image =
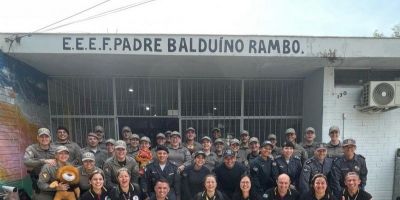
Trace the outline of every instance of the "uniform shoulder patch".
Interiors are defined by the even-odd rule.
[[[293,158],[300,160],[302,159],[298,156],[293,156]]]
[[[305,165],[303,169],[304,172],[308,172],[311,171],[311,167],[309,165]]]
[[[313,160],[309,159],[307,160],[306,160],[305,164],[308,165],[312,163],[312,161]]]

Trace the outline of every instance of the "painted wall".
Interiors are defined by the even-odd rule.
[[[338,125],[341,130],[341,136],[344,138],[355,138],[357,143],[357,148],[356,152],[365,156],[368,170],[368,177],[366,189],[373,195],[374,199],[385,200],[392,200],[395,154],[397,149],[400,148],[400,136],[399,132],[400,128],[400,109],[396,109],[385,113],[369,114],[360,112],[352,107],[360,102],[361,87],[334,87],[334,73],[333,68],[324,68],[324,74],[325,77],[324,82],[323,129],[323,139],[325,142],[329,141],[328,130],[330,125]],[[346,95],[342,94],[346,91]]]
[[[38,127],[44,126],[49,127],[49,115],[48,106],[46,76],[27,65],[11,58],[0,51],[0,185],[8,185],[23,186],[26,190],[30,191],[30,184],[22,158],[26,147],[36,141],[36,134]]]

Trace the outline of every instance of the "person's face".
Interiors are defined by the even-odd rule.
[[[224,162],[225,166],[229,169],[232,169],[234,166],[236,161],[236,157],[234,156],[228,156],[224,157]]]
[[[252,152],[258,152],[259,150],[259,146],[260,146],[258,142],[253,142],[249,144],[249,147]]]
[[[69,153],[66,151],[62,151],[57,153],[56,154],[56,160],[57,160],[63,163],[67,162],[69,158]]]
[[[250,136],[246,134],[241,134],[241,140],[243,143],[247,143],[249,140]]]
[[[160,145],[164,145],[166,143],[166,139],[162,137],[158,137],[156,140],[157,144]]]
[[[180,142],[181,142],[181,138],[179,136],[175,135],[171,136],[171,145],[175,147],[179,146]]]
[[[215,145],[215,149],[218,151],[223,151],[224,148],[224,144],[222,143],[216,143]]]
[[[348,158],[352,157],[354,155],[356,148],[356,146],[354,145],[346,145],[348,146],[343,146],[343,148],[344,156]]]
[[[128,130],[124,130],[122,134],[124,139],[124,140],[128,140],[129,138],[132,134],[132,132]]]
[[[89,170],[93,170],[95,167],[95,161],[91,160],[85,160],[84,162],[83,160],[83,165],[84,169]]]
[[[313,186],[316,193],[320,194],[324,194],[327,188],[327,183],[325,179],[322,177],[320,177],[315,179],[314,184]]]
[[[357,190],[358,189],[361,182],[359,177],[356,175],[348,175],[345,180],[345,184],[348,189],[348,190],[353,191]]]
[[[212,146],[211,141],[210,141],[207,139],[203,139],[202,144],[203,149],[207,151],[211,149]]]
[[[325,159],[327,155],[327,150],[325,149],[318,149],[320,150],[316,150],[314,153],[314,155],[318,160],[322,160],[321,161]]]
[[[305,139],[309,142],[313,142],[315,138],[315,133],[311,131],[307,131],[305,137]]]
[[[205,184],[205,187],[207,191],[215,191],[217,186],[217,183],[215,178],[210,176],[208,177],[207,177],[204,184]]]
[[[101,174],[95,174],[89,181],[89,182],[93,188],[98,190],[102,189],[104,184],[104,180]]]
[[[168,193],[170,189],[168,184],[166,183],[157,182],[157,185],[156,183],[154,190],[155,188],[156,197],[158,198],[162,198],[160,199],[166,198]]]
[[[268,145],[265,146],[260,148],[260,152],[261,156],[265,158],[271,155],[272,149],[272,147]]]
[[[294,133],[287,133],[286,136],[287,140],[294,143],[296,139],[296,134]]]
[[[338,141],[339,139],[339,132],[337,131],[333,131],[329,133],[329,135],[331,139],[331,141]]]
[[[51,140],[50,136],[46,135],[47,134],[43,134],[39,136],[37,136],[37,140],[40,145],[46,146],[50,144]]]
[[[240,181],[240,189],[244,192],[249,192],[251,188],[251,182],[249,177],[247,176],[243,177]]]
[[[277,142],[277,140],[272,138],[270,138],[269,141],[275,146]]]
[[[160,150],[158,151],[157,152],[157,157],[158,161],[162,164],[167,162],[168,157],[168,153],[166,151]]]
[[[67,140],[69,135],[68,134],[64,129],[60,129],[58,130],[57,131],[57,136],[58,140],[63,141]]]
[[[130,177],[127,171],[121,171],[118,176],[118,178],[117,176],[119,184],[123,187],[125,187],[129,186],[130,182]]]
[[[100,131],[97,131],[95,132],[98,138],[103,139],[104,135],[104,132]]]
[[[223,137],[222,136],[220,131],[213,131],[212,134],[215,140],[216,139]]]
[[[290,184],[290,178],[287,176],[279,176],[277,182],[278,191],[282,193],[286,192],[287,191],[288,191]]]
[[[139,141],[141,141],[137,138],[131,138],[130,141],[130,145],[133,147],[138,147],[139,145]]]
[[[125,148],[115,148],[115,156],[116,156],[118,160],[124,160],[126,158],[126,154],[127,152]]]
[[[149,149],[151,145],[150,144],[149,142],[145,141],[141,141],[140,144],[140,148],[143,149]]]
[[[283,147],[282,152],[283,156],[286,158],[288,158],[292,156],[293,152],[293,148],[291,147]]]
[[[186,132],[186,136],[188,140],[194,140],[196,136],[195,132],[192,130],[190,130]]]
[[[88,136],[88,145],[91,147],[97,147],[99,142],[98,138],[93,136]]]
[[[239,144],[235,143],[231,144],[230,145],[230,146],[232,150],[232,151],[236,152],[239,151],[240,147]]]
[[[200,167],[204,165],[205,163],[205,157],[203,155],[200,155],[196,156],[194,160],[195,164],[196,165]]]
[[[108,143],[106,144],[107,150],[107,152],[112,153],[113,153],[115,149],[113,148],[115,147],[114,144],[110,143]]]

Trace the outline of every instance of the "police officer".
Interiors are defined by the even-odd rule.
[[[139,166],[133,157],[127,156],[127,150],[126,143],[122,140],[117,140],[116,142],[115,149],[115,153],[113,157],[108,159],[104,164],[103,169],[105,176],[106,183],[106,187],[109,189],[118,185],[118,181],[117,177],[118,171],[121,168],[127,168],[131,176],[131,182],[134,183],[138,184],[139,172]]]
[[[243,149],[240,149],[240,141],[238,139],[234,138],[230,141],[230,146],[231,150],[235,153],[236,157],[236,161],[248,167],[249,165],[247,158],[247,151]]]
[[[125,141],[127,145],[128,147],[130,143],[130,139],[132,134],[131,128],[128,126],[124,126],[121,131],[121,135],[124,141]]]
[[[90,188],[89,179],[89,175],[90,177],[91,173],[97,170],[98,171],[104,176],[104,174],[103,170],[95,166],[95,158],[94,154],[90,152],[87,152],[82,155],[82,166],[79,166],[78,168],[80,175],[80,179],[79,183],[80,193],[82,194],[89,190]]]
[[[70,140],[70,134],[67,128],[62,126],[61,126],[56,129],[57,137],[57,138],[54,144],[57,146],[58,146],[62,145],[67,147],[68,148],[70,152],[69,159],[69,163],[73,164],[73,165],[77,166],[81,164],[81,147],[76,143]]]
[[[251,163],[252,161],[253,160],[259,156],[260,152],[260,145],[259,141],[257,137],[251,137],[249,141],[249,145],[250,153],[248,153],[247,158],[248,162]]]
[[[245,150],[247,154],[250,153],[249,144],[250,135],[248,131],[247,130],[243,130],[240,135],[240,149],[241,149]]]
[[[353,139],[345,139],[343,142],[343,149],[344,155],[334,160],[332,168],[332,182],[333,180],[332,188],[335,195],[339,198],[341,193],[345,187],[345,177],[348,172],[355,172],[358,174],[361,181],[360,187],[363,189],[366,185],[368,171],[366,165],[365,158],[361,155],[355,153],[356,147],[356,141]]]
[[[155,195],[155,186],[158,180],[162,179],[166,179],[168,181],[170,188],[168,195],[168,199],[173,200],[181,200],[181,184],[180,175],[178,174],[178,170],[177,166],[173,164],[168,160],[169,154],[169,149],[164,146],[157,146],[156,152],[157,160],[147,165],[146,171],[144,176],[145,177],[141,179],[141,183],[143,190],[146,197],[151,197]]]
[[[272,133],[268,135],[267,140],[271,142],[273,146],[272,153],[271,153],[274,158],[276,158],[276,157],[281,155],[281,149],[278,145],[277,147],[277,138],[275,134]]]
[[[256,193],[261,197],[266,190],[271,188],[275,186],[275,178],[278,174],[277,164],[276,163],[271,155],[272,150],[273,146],[270,141],[264,141],[260,148],[260,155],[253,160],[250,164],[250,173],[252,180],[252,185],[254,188]]]
[[[38,181],[37,185],[40,190],[40,192],[37,197],[37,199],[44,200],[53,200],[56,191],[64,191],[68,190],[70,186],[67,184],[61,183],[60,182],[56,188],[50,188],[50,184],[54,181],[57,180],[56,175],[56,173],[59,168],[64,166],[68,164],[69,154],[69,150],[67,147],[63,146],[58,146],[55,151],[55,159],[56,163],[55,165],[49,164],[45,164],[41,170]]]
[[[56,162],[54,158],[55,152],[56,147],[51,144],[51,135],[49,129],[45,128],[38,128],[37,138],[38,144],[33,144],[27,147],[25,151],[24,158],[24,164],[27,168],[31,178],[32,182],[33,195],[33,199],[37,199],[34,197],[39,193],[39,189],[37,183],[41,169],[44,164],[55,166]]]
[[[106,140],[107,154],[107,158],[109,158],[113,156],[114,155],[115,147],[115,140],[111,138]]]
[[[105,137],[105,132],[103,127],[99,125],[97,125],[94,129],[94,133],[96,133],[97,137],[99,142],[98,143],[99,148],[105,151],[106,151],[106,145],[104,137]]]
[[[318,143],[320,144],[316,144],[316,147],[314,152],[314,156],[306,161],[304,164],[303,169],[300,176],[300,181],[299,188],[302,193],[307,193],[310,189],[310,184],[312,180],[313,177],[317,174],[322,174],[326,176],[326,177],[330,177],[330,176],[333,160],[332,158],[327,158],[327,152],[326,145],[323,143]]]
[[[171,134],[171,143],[169,147],[168,146],[169,153],[168,157],[170,162],[178,167],[179,172],[183,171],[185,167],[189,166],[191,164],[192,160],[191,154],[189,150],[181,144],[181,135],[178,131],[173,131]]]
[[[182,173],[182,199],[186,199],[190,200],[191,199],[198,193],[202,191],[203,191],[204,180],[206,176],[206,175],[210,174],[210,170],[206,167],[204,166],[206,159],[206,153],[200,150],[194,153],[194,159],[193,164],[187,167]]]
[[[217,155],[212,150],[211,152],[212,146],[212,142],[210,137],[206,136],[205,136],[201,139],[202,149],[202,150],[206,156],[205,157],[205,162],[204,166],[208,168],[211,172],[219,163],[220,165]]]
[[[139,151],[140,139],[139,135],[138,135],[134,133],[130,135],[130,137],[129,141],[130,141],[129,145],[127,145],[127,147],[128,155],[133,158],[135,158]]]
[[[298,188],[298,186],[300,174],[302,170],[302,164],[300,158],[294,155],[293,156],[294,148],[294,144],[291,142],[285,142],[283,146],[282,147],[282,155],[277,157],[276,161],[278,168],[278,174],[282,174],[284,173],[290,176],[291,188],[295,188],[294,189]]]
[[[199,142],[195,141],[196,137],[196,130],[192,127],[190,127],[186,129],[185,136],[185,143],[184,141],[183,146],[187,148],[190,152],[192,154],[197,151],[201,150],[202,146]]]
[[[91,152],[95,155],[96,161],[96,166],[100,168],[102,168],[105,161],[108,157],[106,150],[100,148],[99,145],[99,139],[97,134],[92,132],[89,132],[87,136],[87,146],[81,150],[81,152],[82,154],[86,152]]]
[[[217,158],[217,160],[218,164],[216,164],[216,166],[220,164],[223,163],[224,157],[223,159],[223,155],[225,147],[225,143],[223,139],[219,138],[214,141],[214,153],[216,154]]]
[[[306,151],[309,158],[311,158],[314,154],[315,149],[316,147],[316,143],[314,141],[316,136],[315,133],[315,129],[313,127],[309,127],[305,129],[305,133],[303,142],[300,143],[300,144]]]
[[[294,144],[294,151],[293,155],[298,157],[300,158],[302,163],[303,163],[308,159],[308,155],[304,148],[300,145],[296,143],[296,137],[297,139],[296,132],[293,128],[288,128],[290,129],[287,129],[285,133],[286,133],[286,141],[288,141]]]
[[[329,128],[329,134],[330,140],[327,144],[327,156],[334,159],[342,156],[343,154],[343,150],[341,141],[339,139],[340,134],[340,130],[338,126],[334,125]]]

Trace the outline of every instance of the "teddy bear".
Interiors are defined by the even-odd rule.
[[[62,167],[61,167],[57,170],[56,175],[56,181],[54,181],[50,184],[50,188],[56,188],[59,184],[60,183],[67,184],[70,186],[68,190],[64,191],[57,191],[53,200],[74,200],[78,199],[80,194],[79,183],[80,178],[79,171],[77,168],[71,165],[67,165]]]

